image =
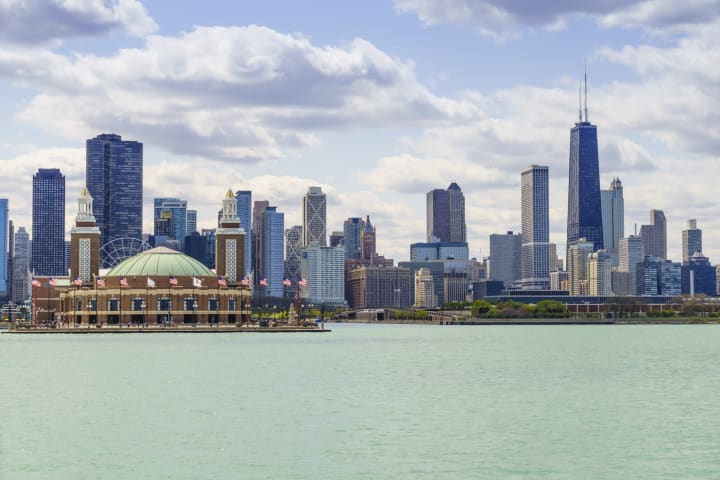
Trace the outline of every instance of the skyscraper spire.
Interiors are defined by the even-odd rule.
[[[584,80],[585,86],[584,84],[585,90],[584,89],[585,96],[585,122],[589,122],[588,116],[587,101],[587,62],[585,58],[585,65]]]
[[[582,82],[579,82],[578,95],[579,115],[579,122],[581,123],[583,119],[582,118]]]

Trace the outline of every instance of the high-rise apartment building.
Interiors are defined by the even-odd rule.
[[[301,287],[301,296],[310,303],[342,306],[346,304],[345,299],[345,260],[343,247],[325,247],[315,244],[301,248],[301,277],[306,280],[306,285]]]
[[[603,242],[604,248],[612,257],[613,261],[613,265],[617,266],[619,259],[619,240],[624,237],[624,201],[622,184],[619,178],[615,177],[612,181],[608,190],[601,190],[601,199]]]
[[[289,298],[295,298],[298,287],[298,283],[301,279],[300,272],[300,264],[302,244],[302,226],[296,225],[285,230],[285,276],[292,284],[285,288],[285,295]]]
[[[65,266],[65,176],[57,169],[40,169],[33,177],[32,241],[31,270],[35,275],[53,276],[68,275]]]
[[[352,270],[348,274],[349,293],[348,304],[353,308],[380,308],[384,307],[407,308],[411,306],[413,302],[410,295],[411,291],[410,285],[411,279],[410,269],[401,267],[362,266]]]
[[[416,308],[438,308],[438,298],[435,292],[433,276],[428,268],[419,268],[414,275],[414,301],[413,306]]]
[[[640,236],[643,242],[645,256],[652,256],[667,260],[667,223],[663,210],[651,209],[650,216],[651,223],[648,225],[642,225],[640,231]]]
[[[197,232],[197,210],[191,209],[186,209],[186,235],[190,235],[194,232]]]
[[[15,243],[15,232],[13,220],[8,220],[8,236],[7,234],[8,244],[6,266],[6,270],[7,300],[12,300],[14,283],[13,281],[14,271]]]
[[[303,222],[303,246],[316,245],[323,246],[327,246],[326,223],[326,206],[327,202],[326,195],[322,192],[321,187],[311,186],[306,194],[303,198],[302,208]]]
[[[705,295],[711,297],[716,296],[716,285],[717,281],[716,268],[710,264],[710,260],[697,250],[690,258],[688,262],[681,267],[681,272],[682,294],[699,295]]]
[[[447,190],[435,189],[427,193],[426,200],[426,212],[427,242],[466,242],[465,203],[464,195],[457,183],[453,182],[449,186]]]
[[[258,282],[265,276],[264,267],[264,235],[265,229],[264,225],[265,215],[265,209],[270,206],[269,201],[264,200],[262,201],[255,201],[253,205],[252,236],[252,270],[254,273],[254,284],[258,287]],[[258,292],[257,288],[255,291]]]
[[[490,234],[489,279],[503,282],[504,288],[510,288],[516,280],[520,280],[522,273],[522,243],[520,234],[514,234],[511,230],[504,234]]]
[[[247,190],[242,191],[236,191],[235,196],[237,203],[237,212],[241,227],[245,232],[244,244],[245,251],[244,270],[246,275],[252,271],[253,267],[253,244],[251,232],[252,232],[252,192]]]
[[[589,256],[593,253],[594,249],[593,243],[581,238],[574,242],[568,249],[567,266],[569,294],[574,296],[589,294],[587,268]]]
[[[30,237],[24,226],[20,226],[15,233],[15,252],[13,264],[13,274],[12,301],[17,304],[21,304],[29,299],[29,290],[30,286],[29,282],[30,260]]]
[[[164,240],[168,239],[177,240],[182,251],[184,251],[185,238],[188,230],[187,225],[187,201],[178,198],[164,197],[154,198],[154,236],[164,237]]]
[[[589,242],[593,243],[595,250],[604,249],[601,200],[599,178],[599,163],[597,133],[597,126],[590,123],[588,119],[587,106],[587,77],[585,83],[585,116],[584,121],[581,110],[579,120],[571,130],[569,165],[568,207],[567,224],[567,247],[583,237]]]
[[[9,220],[9,214],[8,199],[2,198],[4,199],[0,199],[0,297],[5,297],[10,289],[8,285],[8,256]]]
[[[284,256],[284,213],[277,211],[277,207],[270,206],[265,209],[263,225],[264,229],[263,242],[264,242],[263,253],[264,277],[268,284],[264,289],[264,295],[274,297],[284,297],[285,287],[283,284],[285,269]]]
[[[548,289],[549,283],[549,187],[547,166],[532,165],[521,173],[521,225],[522,277],[521,281],[523,289]]]
[[[364,228],[364,221],[358,217],[351,217],[344,221],[343,227],[344,233],[344,243],[346,259],[357,259],[361,258],[362,246],[362,235]]]
[[[137,239],[142,239],[143,173],[143,144],[135,141],[123,141],[119,135],[111,134],[102,134],[86,141],[86,185],[93,199],[94,215],[101,232],[101,245],[116,239],[126,237]]]
[[[604,250],[600,250],[590,254],[587,263],[588,289],[589,296],[607,296],[612,295],[612,279],[611,275],[612,269],[612,258],[610,254]]]
[[[636,291],[637,281],[636,277],[637,269],[637,264],[643,262],[644,258],[644,250],[642,237],[631,235],[630,236],[621,238],[619,244],[619,261],[618,270],[622,272],[628,272],[631,276],[629,283],[630,287],[629,295],[634,295]]]
[[[683,264],[687,264],[696,252],[702,252],[702,230],[697,228],[697,223],[695,219],[691,219],[687,221],[687,229],[682,231],[682,260]]]

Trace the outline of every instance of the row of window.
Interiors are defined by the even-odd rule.
[[[186,311],[193,311],[198,309],[198,301],[197,297],[185,297],[182,302],[183,309]],[[157,298],[157,311],[167,311],[172,310],[172,299],[168,297]],[[133,298],[131,301],[131,311],[144,311],[146,307],[146,303],[144,298]],[[107,311],[120,311],[120,303],[118,298],[109,298],[107,301]],[[212,311],[220,310],[219,299],[214,297],[208,298],[208,309]],[[233,311],[237,310],[237,297],[228,297],[227,302],[227,310]],[[94,298],[89,298],[86,305],[88,311],[97,311],[97,300]],[[75,310],[83,310],[83,303],[82,299],[76,299]]]

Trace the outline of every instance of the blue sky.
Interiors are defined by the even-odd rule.
[[[30,229],[32,173],[39,167],[60,167],[67,176],[68,226],[75,214],[75,198],[84,183],[84,140],[104,131],[145,143],[145,231],[152,231],[152,197],[178,195],[199,211],[198,226],[211,227],[226,188],[253,190],[254,200],[268,200],[286,214],[286,227],[300,223],[301,198],[309,185],[321,185],[328,194],[328,232],[341,229],[345,217],[370,215],[377,228],[379,253],[401,260],[408,259],[409,243],[425,240],[425,192],[457,181],[465,193],[471,255],[486,256],[489,233],[520,230],[519,172],[530,163],[550,165],[551,239],[564,251],[569,131],[577,117],[577,88],[586,58],[588,63],[590,120],[599,126],[601,188],[619,175],[625,188],[626,232],[648,221],[651,207],[666,211],[670,257],[679,259],[681,231],[687,219],[696,218],[704,233],[704,251],[716,263],[720,254],[716,185],[719,171],[720,1],[567,0],[369,0],[361,2],[267,0],[263,2],[99,0],[0,0],[0,192],[10,198],[11,218]]]

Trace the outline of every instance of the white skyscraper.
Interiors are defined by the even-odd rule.
[[[637,264],[643,262],[644,256],[644,250],[642,237],[631,235],[628,237],[621,238],[619,244],[619,261],[618,270],[622,272],[629,272],[631,276],[630,282],[631,294],[636,294],[636,280]]]
[[[578,295],[589,294],[587,282],[588,282],[587,266],[589,256],[594,252],[594,244],[582,238],[569,246],[568,251],[567,265],[569,289],[570,295]]]
[[[306,194],[303,198],[302,210],[303,220],[303,246],[317,245],[322,246],[327,246],[326,225],[326,195],[322,192],[321,187],[311,186]]]
[[[300,272],[302,279],[306,280],[306,285],[301,287],[301,297],[312,303],[322,304],[345,305],[345,273],[344,269],[345,257],[344,247],[340,245],[335,247],[323,247],[316,244],[305,247],[301,250]]]
[[[604,249],[611,255],[614,267],[618,265],[619,257],[619,241],[624,235],[624,207],[623,188],[620,179],[616,177],[612,180],[609,190],[601,190],[601,203],[603,234],[603,241]]]
[[[521,173],[521,191],[522,231],[521,235],[522,267],[522,288],[534,290],[539,289],[547,289],[549,285],[549,192],[548,181],[548,166],[531,165]]]
[[[610,254],[604,250],[600,250],[589,255],[588,259],[587,270],[589,295],[594,296],[607,296],[612,294],[612,280],[611,276],[612,266],[612,259]]]

